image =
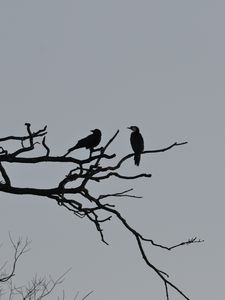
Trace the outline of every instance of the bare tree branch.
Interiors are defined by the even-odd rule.
[[[46,150],[47,151],[46,156],[49,157],[50,152],[50,148],[47,146],[45,141],[46,139],[45,135],[44,138],[42,140],[42,144]]]
[[[26,136],[10,136],[2,138],[0,138],[0,142],[4,142],[10,140],[24,141],[28,139],[30,139],[30,135]],[[47,134],[46,130],[47,128],[47,126],[44,127],[44,128],[32,133],[33,138],[39,137],[43,136]],[[26,124],[28,124],[27,122]]]
[[[22,300],[41,300],[45,298],[50,295],[57,286],[62,284],[65,280],[65,276],[70,272],[71,268],[55,279],[50,275],[48,276],[38,277],[36,274],[28,284],[20,286],[16,286],[13,282],[14,277],[16,268],[19,258],[29,250],[28,246],[30,243],[27,238],[24,242],[20,236],[15,242],[10,233],[9,234],[10,242],[14,250],[13,260],[12,267],[11,271],[8,273],[4,270],[8,262],[5,262],[0,268],[0,299],[5,299],[12,300],[15,298],[21,297]],[[81,299],[85,299],[95,291],[90,291]],[[65,300],[65,293],[63,289],[62,300]],[[79,293],[78,291],[74,299],[76,299]],[[60,300],[59,296],[57,300]]]
[[[84,300],[95,291],[92,291],[90,292],[81,299]]]
[[[149,260],[143,247],[144,241],[150,245],[170,251],[179,247],[196,243],[204,242],[196,237],[172,246],[167,246],[157,243],[151,239],[144,237],[130,225],[112,203],[102,203],[103,200],[113,197],[119,198],[126,197],[137,199],[142,197],[130,193],[133,189],[127,189],[121,192],[109,192],[105,194],[100,193],[96,196],[92,196],[91,187],[88,182],[96,183],[109,180],[113,177],[125,180],[134,180],[140,178],[151,178],[152,175],[148,173],[140,173],[133,175],[128,174],[121,175],[119,171],[121,166],[127,161],[133,157],[134,153],[127,154],[115,162],[110,160],[116,158],[116,154],[107,154],[106,151],[118,135],[119,129],[109,140],[105,146],[93,150],[91,154],[98,153],[81,160],[66,155],[56,156],[50,156],[50,148],[45,144],[46,133],[46,127],[38,131],[32,133],[30,124],[26,122],[27,135],[21,137],[11,136],[0,139],[0,142],[11,140],[18,140],[22,142],[21,148],[17,149],[12,153],[8,155],[8,151],[2,148],[2,152],[0,152],[0,171],[5,182],[0,184],[0,191],[13,194],[26,194],[46,197],[53,200],[58,204],[74,214],[80,218],[86,217],[94,225],[100,236],[102,242],[108,245],[104,237],[102,227],[104,223],[110,221],[113,216],[119,220],[122,224],[134,237],[140,253],[146,264],[151,269],[157,274],[164,284],[166,292],[166,299],[169,300],[169,292],[168,287],[173,289],[187,300],[190,300],[180,289],[169,280],[166,272],[159,269]],[[26,188],[22,187],[12,186],[6,171],[5,164],[10,163],[35,164],[44,162],[61,163],[72,163],[77,166],[72,169],[53,187],[44,189],[29,187]],[[45,297],[57,283],[61,278],[55,281],[51,279],[47,282],[40,279],[35,279],[27,291],[26,299],[35,294],[36,300],[39,299],[36,294],[41,291],[41,298]],[[43,137],[42,144],[46,151],[46,156],[21,157],[26,152],[32,152],[39,137]],[[143,151],[141,155],[146,155],[156,153],[162,153],[176,147],[184,146],[187,142],[176,142],[168,146],[157,149]],[[85,206],[83,202],[74,199],[77,195],[82,197],[88,205]],[[29,142],[29,146],[24,146],[25,139]],[[13,276],[15,270],[14,270],[7,276]],[[90,291],[83,299],[92,293]],[[71,199],[66,198],[70,194]],[[105,166],[102,165],[103,158]],[[103,212],[106,216],[102,217]],[[2,164],[4,162],[4,169]],[[105,162],[108,162],[107,166]]]
[[[4,273],[0,275],[0,282],[5,283],[3,282],[7,282],[10,279],[15,275],[15,271],[17,263],[20,257],[28,251],[29,251],[28,247],[30,243],[30,240],[29,242],[27,238],[24,243],[22,240],[22,238],[20,238],[15,242],[12,238],[10,232],[9,234],[9,238],[12,245],[14,249],[14,254],[12,267],[10,272],[7,274]]]
[[[101,195],[98,197],[98,200],[101,200],[105,198],[112,197],[124,197],[135,198],[139,199],[142,198],[142,197],[134,195],[126,194],[129,192],[133,190],[134,189],[128,189],[130,190],[126,190],[122,192],[118,192],[113,194],[109,194]]]
[[[5,184],[9,186],[11,185],[11,183],[10,179],[5,170],[1,162],[0,163],[0,171],[4,180],[5,180]]]

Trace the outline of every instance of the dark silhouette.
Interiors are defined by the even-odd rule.
[[[90,131],[93,132],[93,133],[82,139],[78,141],[76,145],[68,150],[65,156],[69,154],[71,152],[76,149],[83,148],[90,149],[90,154],[93,151],[94,147],[98,146],[101,140],[101,131],[99,129],[95,129]]]
[[[0,144],[0,192],[18,195],[36,195],[51,199],[59,205],[80,218],[85,218],[93,224],[98,232],[102,242],[108,245],[105,239],[103,231],[103,224],[115,217],[134,238],[138,247],[141,256],[149,268],[154,271],[163,282],[165,287],[166,295],[166,300],[169,300],[169,288],[174,290],[187,300],[190,300],[178,287],[171,282],[167,273],[157,267],[153,262],[149,260],[144,243],[150,244],[155,247],[169,251],[181,246],[204,242],[196,237],[195,237],[169,247],[165,245],[157,243],[153,240],[143,236],[130,224],[119,210],[110,200],[113,197],[122,198],[120,197],[142,198],[138,196],[130,193],[133,189],[130,189],[117,192],[112,192],[110,186],[110,192],[103,191],[101,184],[98,188],[98,183],[107,182],[110,184],[110,180],[115,177],[125,180],[134,180],[138,178],[151,178],[151,173],[143,173],[132,175],[122,175],[120,171],[127,160],[135,158],[135,164],[139,166],[140,156],[155,153],[161,153],[180,146],[187,144],[187,142],[175,142],[164,148],[148,150],[143,151],[144,147],[144,142],[137,126],[131,126],[131,143],[134,153],[123,156],[118,158],[117,153],[109,154],[107,152],[109,147],[118,135],[119,129],[100,150],[95,148],[100,142],[101,138],[101,134],[100,130],[95,129],[91,135],[79,141],[69,152],[79,148],[86,148],[94,151],[101,150],[97,155],[87,158],[81,159],[70,157],[65,157],[65,155],[53,156],[50,154],[51,150],[46,143],[45,139],[47,134],[46,126],[42,129],[35,131],[31,130],[31,124],[25,123],[27,131],[26,135],[0,137],[0,142],[8,142],[16,141],[14,150],[10,152]],[[18,186],[13,183],[7,169],[8,164],[21,164],[66,163],[71,165],[71,169],[64,174],[58,180],[54,186],[44,188],[24,187]],[[33,152],[37,144],[41,144],[46,151],[45,156],[41,151],[40,156]],[[138,214],[140,210],[140,202],[138,201],[136,208]],[[0,265],[0,275],[3,268]],[[3,145],[7,148],[7,143]],[[25,155],[29,152],[29,156]],[[14,247],[16,251],[16,243]]]
[[[139,166],[140,162],[141,153],[143,152],[144,148],[144,141],[142,136],[140,132],[138,127],[136,126],[132,126],[127,128],[132,130],[132,132],[130,138],[130,142],[133,150],[135,154],[134,157],[134,159],[135,165]]]

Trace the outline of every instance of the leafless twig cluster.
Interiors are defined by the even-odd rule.
[[[14,277],[16,274],[16,269],[18,262],[22,255],[29,251],[30,240],[26,239],[25,242],[20,236],[15,242],[10,233],[9,232],[9,237],[13,250],[13,256],[11,264],[12,264],[10,271],[7,272],[7,262],[3,263],[0,269],[0,299],[11,300],[17,299],[26,300],[41,300],[50,295],[57,286],[62,284],[64,280],[66,275],[71,269],[69,269],[57,278],[55,280],[50,274],[47,278],[46,276],[40,277],[39,278],[36,274],[33,278],[27,285],[17,286],[14,282]],[[83,297],[78,299],[84,300],[94,292],[92,290]],[[58,300],[66,300],[64,289],[61,297],[58,296]],[[79,292],[75,295],[74,300],[78,298]]]
[[[140,198],[130,193],[132,189],[114,193],[102,194],[94,197],[88,186],[89,182],[99,182],[107,180],[113,177],[128,180],[134,180],[142,177],[150,178],[152,174],[146,173],[139,173],[135,175],[125,175],[120,173],[120,169],[124,162],[133,157],[133,153],[124,156],[115,163],[110,163],[114,157],[115,159],[117,154],[107,154],[106,151],[118,135],[119,129],[109,140],[105,146],[95,150],[87,159],[80,160],[70,156],[61,155],[59,156],[50,156],[50,149],[46,143],[46,127],[35,132],[31,132],[31,125],[26,123],[27,134],[23,136],[12,136],[0,138],[0,142],[11,140],[21,141],[21,146],[13,152],[9,154],[8,150],[1,147],[0,158],[0,171],[4,181],[0,183],[0,191],[7,193],[18,194],[26,194],[46,197],[54,200],[61,206],[72,212],[77,216],[81,218],[87,217],[95,226],[100,235],[102,242],[108,245],[104,237],[102,227],[104,222],[109,221],[113,216],[120,220],[123,226],[132,234],[136,241],[141,255],[147,265],[156,272],[165,285],[166,299],[169,300],[169,296],[168,287],[174,289],[186,299],[189,299],[179,288],[170,281],[167,273],[157,268],[148,258],[143,247],[143,242],[148,242],[153,246],[161,248],[169,251],[175,248],[185,245],[202,242],[202,240],[196,238],[196,237],[169,247],[155,242],[151,239],[144,237],[130,225],[112,203],[105,203],[105,200],[114,197],[127,197]],[[73,163],[75,166],[55,187],[51,187],[47,189],[30,188],[23,188],[12,185],[4,164],[7,163],[12,163],[33,164],[47,162]],[[27,151],[31,152],[35,147],[36,143],[41,143],[47,152],[44,156],[39,156],[27,157],[23,156]],[[167,147],[153,150],[144,151],[141,155],[164,152],[169,150],[186,144],[187,142],[176,143],[176,142]],[[89,201],[90,205],[86,206],[80,201],[76,199],[67,197],[69,195],[79,195]],[[102,212],[106,213],[106,217],[102,218],[98,214]],[[28,145],[25,146],[25,140]]]
[[[30,243],[28,239],[25,240],[25,243],[20,237],[15,243],[14,240],[12,238],[10,232],[9,234],[9,238],[14,250],[13,260],[10,272],[6,270],[7,264],[7,262],[4,263],[0,268],[0,283],[4,283],[9,281],[15,274],[16,264],[17,266],[18,261],[22,255],[28,251],[29,251],[29,247],[28,249]]]

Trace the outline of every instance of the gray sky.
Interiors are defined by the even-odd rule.
[[[146,250],[152,262],[171,275],[171,280],[193,299],[222,299],[225,267],[224,260],[225,243],[224,234],[224,141],[225,49],[224,34],[225,22],[224,15],[225,1],[134,1],[130,0],[98,1],[71,1],[63,0],[16,1],[1,0],[0,5],[0,89],[1,106],[0,136],[24,134],[24,122],[31,122],[34,130],[48,124],[47,142],[55,156],[62,154],[80,138],[88,134],[90,129],[101,128],[103,132],[103,145],[118,129],[122,129],[111,149],[112,154],[115,150],[120,157],[130,152],[128,125],[138,125],[144,137],[146,149],[160,148],[176,141],[189,141],[188,145],[174,149],[163,154],[145,155],[139,168],[134,167],[132,159],[124,166],[123,173],[131,175],[140,172],[152,172],[153,178],[133,181],[115,182],[106,186],[93,186],[95,193],[116,192],[132,187],[143,199],[116,199],[112,201],[134,227],[146,236],[158,242],[171,245],[195,236],[205,239],[205,243],[177,249],[168,253],[146,244]],[[0,241],[4,243],[0,257],[9,257],[8,230],[15,237],[21,235],[32,239],[32,250],[23,257],[18,267],[16,282],[20,284],[27,282],[35,273],[58,276],[71,266],[72,269],[63,285],[68,300],[79,290],[82,296],[89,291],[95,290],[89,300],[140,299],[165,299],[164,286],[157,276],[143,262],[133,238],[115,219],[104,226],[105,237],[111,246],[102,244],[94,226],[87,221],[78,219],[49,200],[28,196],[14,196],[1,193]],[[16,186],[53,186],[70,167],[49,164],[45,166],[6,166]],[[171,292],[171,300],[183,299]],[[37,146],[36,154],[42,153],[42,148]],[[78,156],[87,155],[81,151]]]

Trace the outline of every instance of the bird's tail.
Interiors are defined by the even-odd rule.
[[[139,153],[135,153],[134,158],[135,165],[139,166],[140,162],[141,154]]]
[[[79,148],[79,146],[75,145],[75,146],[69,149],[68,150],[66,154],[65,153],[64,157],[68,155],[68,154],[74,150]]]

